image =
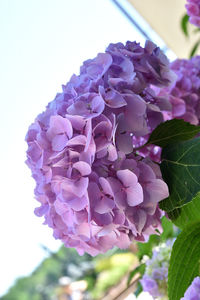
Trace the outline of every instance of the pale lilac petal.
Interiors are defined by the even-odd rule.
[[[110,66],[112,62],[112,58],[109,54],[105,53],[99,53],[96,58],[92,60],[87,64],[87,61],[86,63],[82,70],[84,69],[88,76],[93,79],[98,79],[102,77],[108,69]]]
[[[78,235],[86,237],[88,239],[89,239],[91,235],[91,231],[90,227],[88,223],[82,223],[82,224],[76,227],[76,232]]]
[[[97,235],[99,237],[106,236],[111,233],[112,233],[112,231],[117,227],[115,225],[111,224],[109,225],[107,225],[103,227],[104,228],[100,230]]]
[[[117,192],[121,191],[122,185],[120,182],[120,181],[113,177],[108,177],[107,179],[109,183],[114,194],[114,196]]]
[[[178,117],[184,115],[186,111],[186,105],[184,101],[183,100],[176,97],[171,97],[172,108],[172,112],[174,116],[174,117]]]
[[[199,124],[199,120],[193,113],[187,112],[183,117],[183,118],[185,121],[190,123],[194,125],[198,125]]]
[[[108,198],[109,197],[105,197],[101,199],[99,199],[99,200],[96,204],[94,209],[95,211],[96,212],[100,214],[108,213],[108,212],[112,211],[112,210],[115,206],[115,205],[114,201]]]
[[[86,193],[88,185],[88,178],[82,177],[81,178],[75,181],[73,180],[66,180],[65,178],[65,181],[61,183],[61,187],[63,191],[64,193],[65,191],[65,196],[69,198],[72,197],[69,195],[73,195],[73,194],[79,197],[81,197]]]
[[[132,206],[136,206],[143,202],[143,191],[142,186],[138,183],[133,187],[129,187],[126,191],[127,197],[127,201],[128,205]]]
[[[127,235],[127,234],[121,232],[120,235],[120,237],[117,242],[116,245],[118,247],[121,249],[126,249],[130,246],[131,242],[131,241]]]
[[[86,136],[82,135],[78,135],[74,137],[68,141],[67,145],[68,147],[72,146],[81,145],[85,145],[86,143]]]
[[[49,208],[49,205],[47,204],[43,205],[40,205],[42,206],[35,208],[34,212],[36,216],[39,216],[40,217],[46,214]]]
[[[159,179],[150,180],[152,181],[147,184],[147,190],[149,191],[150,197],[150,202],[157,202],[162,200],[168,197],[169,196],[169,192],[167,184],[162,180],[160,179]]]
[[[134,173],[127,169],[125,170],[121,170],[117,171],[117,176],[120,180],[123,183],[124,187],[130,187],[130,186],[132,187],[136,185],[138,181],[137,177]]]
[[[62,151],[66,146],[68,141],[68,137],[66,135],[62,134],[60,135],[56,135],[52,140],[52,147],[53,151]]]
[[[95,212],[93,216],[93,218],[97,225],[102,226],[111,224],[113,219],[110,213],[106,213],[100,214]]]
[[[76,211],[80,211],[84,209],[88,204],[88,198],[85,196],[81,197],[81,198],[74,196],[74,198],[67,202],[67,203],[71,209],[75,210]]]
[[[50,127],[48,131],[47,130],[47,135],[51,140],[55,135],[59,134],[66,133],[69,139],[70,138],[72,137],[73,131],[71,124],[71,122],[67,119],[60,116],[52,116],[50,119]]]
[[[84,116],[82,117],[88,118],[92,118],[97,116],[101,114],[104,109],[105,104],[102,97],[101,96],[97,94],[93,94],[87,93],[77,99],[76,102],[71,105],[67,110],[68,114],[77,115]]]
[[[74,225],[74,215],[72,210],[67,210],[69,211],[65,211],[62,215],[62,219],[65,224],[70,227],[73,227]]]
[[[121,191],[118,191],[120,192],[115,193],[115,197],[114,198],[116,205],[119,209],[125,209],[127,206],[127,197],[125,192]]]
[[[115,146],[111,144],[109,144],[107,148],[108,156],[108,160],[113,161],[117,160],[118,156],[117,151]]]
[[[99,180],[99,182],[102,188],[104,193],[112,196],[113,198],[113,194],[114,195],[110,184],[108,180],[103,177],[100,177]]]
[[[91,172],[91,168],[89,164],[83,161],[78,161],[80,162],[77,162],[73,164],[73,168],[77,169],[83,177],[84,176],[85,176],[90,174]]]
[[[69,207],[67,203],[62,202],[57,199],[54,203],[55,211],[60,215],[64,214],[65,212],[69,210]]]
[[[84,128],[85,124],[85,122],[84,118],[78,115],[71,115],[67,114],[65,115],[66,119],[68,119],[71,123],[72,127],[77,130],[80,131]]]
[[[105,95],[105,101],[106,105],[112,108],[119,108],[127,105],[127,103],[122,95],[114,90],[112,90],[108,92]]]
[[[116,224],[120,224],[120,225],[124,224],[125,220],[125,215],[122,209],[120,212],[120,210],[116,210],[114,214],[113,223]]]
[[[139,95],[133,94],[132,95],[128,95],[125,97],[126,103],[127,101],[126,113],[129,115],[133,114],[135,115],[142,116],[144,115],[146,111],[146,107],[147,105],[145,101]]]
[[[136,211],[138,212],[134,214],[134,218],[137,229],[139,233],[140,235],[146,223],[147,219],[147,214],[144,210],[140,209]]]

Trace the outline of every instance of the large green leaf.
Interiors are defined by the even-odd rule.
[[[196,136],[200,131],[200,126],[191,125],[191,124],[181,119],[173,119],[160,124],[152,133],[147,143],[148,144],[154,144],[163,147],[167,146],[169,144],[176,143],[182,141],[188,140]]]
[[[194,222],[200,221],[200,193],[198,193],[196,197],[194,197],[192,201],[182,207],[169,212],[168,214],[169,218],[173,221],[174,224],[183,229],[184,228],[190,224]]]
[[[160,203],[160,208],[168,212],[173,210],[176,208],[181,207],[191,201],[197,194],[200,190],[200,138],[195,138],[195,139],[183,142],[170,145],[164,148],[162,153],[162,157],[161,170],[164,181],[168,184],[170,196],[162,201]]]
[[[184,294],[186,290],[191,283],[194,278],[199,274],[200,246],[200,223],[193,223],[192,225],[184,229],[178,237],[175,242],[173,246],[170,261],[169,271],[168,278],[168,292],[169,300],[179,300]]]

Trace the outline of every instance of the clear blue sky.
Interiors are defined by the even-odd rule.
[[[0,54],[0,83],[1,87],[0,94],[1,109],[0,128],[1,146],[0,150],[1,168],[0,176],[1,188],[0,230],[1,234],[0,261],[0,295],[4,293],[17,277],[29,274],[45,256],[39,244],[43,244],[53,250],[60,246],[59,242],[54,240],[50,229],[42,225],[42,220],[34,216],[33,211],[37,204],[33,195],[34,183],[27,168],[24,163],[26,147],[24,139],[28,126],[61,89],[61,84],[66,83],[73,73],[77,73],[83,60],[94,57],[98,52],[102,52],[110,42],[124,42],[128,40],[136,40],[144,44],[144,39],[109,0],[0,0],[0,37],[1,41]]]

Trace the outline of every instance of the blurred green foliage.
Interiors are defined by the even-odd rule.
[[[98,275],[95,287],[91,292],[92,296],[92,299],[101,299],[101,298],[105,292],[107,290],[119,282],[122,277],[130,270],[130,267],[137,264],[137,259],[135,255],[129,252],[125,253],[117,253],[109,257],[105,258],[97,258],[96,261],[95,265],[95,269],[99,275]]]
[[[19,278],[6,294],[0,298],[2,300],[55,300],[58,287],[59,277],[67,276],[76,281],[82,279],[86,280],[88,284],[88,290],[91,295],[91,299],[101,299],[101,296],[105,293],[107,289],[119,282],[122,277],[129,269],[137,259],[132,253],[115,249],[112,250],[103,255],[101,254],[94,258],[87,254],[80,256],[78,254],[74,249],[70,249],[63,247],[56,253],[52,253],[44,247],[42,248],[49,252],[49,257],[42,262],[30,276]]]
[[[92,259],[89,255],[79,256],[74,249],[69,249],[62,247],[57,253],[53,253],[49,252],[49,257],[44,260],[36,269],[31,275],[27,277],[23,277],[17,280],[13,287],[11,287],[7,294],[2,297],[1,296],[1,300],[50,300],[54,294],[55,288],[57,287],[59,278],[63,276],[68,276],[74,279],[81,277],[83,272],[79,272],[80,276],[74,276],[70,272],[69,266],[75,265],[78,269],[84,261],[90,263]],[[91,268],[84,273],[88,276],[88,274],[95,278],[95,274]]]
[[[138,251],[135,255],[127,250],[126,252],[115,248],[109,251],[105,254],[101,254],[95,257],[86,254],[80,257],[76,251],[76,250],[63,247],[56,253],[53,253],[43,246],[44,250],[48,252],[48,256],[36,269],[30,276],[19,278],[14,285],[10,289],[7,294],[0,298],[2,300],[55,300],[58,287],[59,278],[66,276],[70,277],[74,281],[82,279],[86,280],[88,284],[88,290],[90,293],[92,299],[101,299],[102,297],[109,288],[117,284],[121,279],[131,268],[134,269],[137,264],[137,259],[141,259],[145,255],[151,256],[152,248],[154,246],[160,242],[174,236],[174,225],[164,216],[162,223],[164,231],[161,235],[152,235],[147,243],[137,243]]]

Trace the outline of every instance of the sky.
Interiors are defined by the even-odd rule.
[[[56,93],[61,92],[61,85],[66,83],[73,73],[78,73],[80,66],[84,60],[95,57],[98,52],[103,52],[110,42],[124,42],[128,40],[135,40],[143,45],[145,39],[135,30],[133,26],[114,5],[111,0],[4,0],[0,0],[0,91],[0,105],[1,109],[0,128],[1,145],[0,150],[0,181],[1,185],[0,234],[1,241],[0,254],[0,295],[4,294],[17,277],[30,274],[47,254],[42,249],[40,245],[44,245],[53,251],[57,250],[61,244],[52,237],[51,229],[42,224],[42,219],[35,216],[33,212],[37,204],[33,194],[34,184],[30,171],[24,162],[26,158],[25,152],[27,147],[24,140],[28,127],[39,113],[43,111],[48,102],[54,99]],[[162,48],[164,43],[152,32],[146,23],[142,21],[138,15],[125,0],[120,0],[130,12],[141,23]]]

